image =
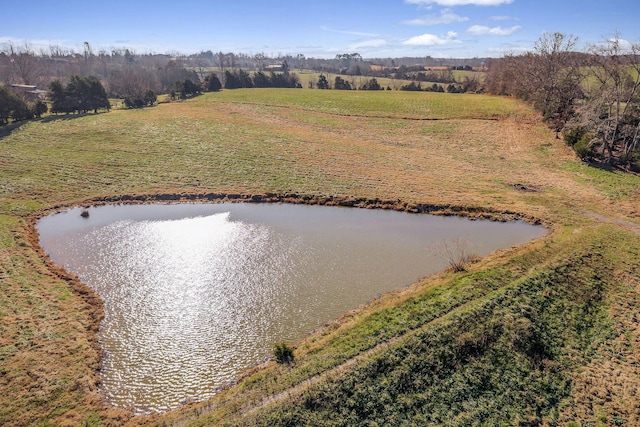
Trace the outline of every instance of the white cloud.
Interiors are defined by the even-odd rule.
[[[500,47],[491,47],[487,49],[490,56],[495,56],[516,55],[522,54],[528,52],[529,52],[533,49],[531,47],[513,46],[504,46]]]
[[[371,39],[373,40],[369,40],[352,44],[349,46],[348,50],[353,51],[370,48],[375,48],[382,47],[387,45],[387,41],[383,39]]]
[[[425,34],[417,36],[412,37],[402,43],[403,45],[422,46],[438,46],[450,44],[461,43],[457,38],[457,33],[451,31],[446,34],[447,35],[441,36],[430,34]]]
[[[514,0],[405,0],[405,2],[409,4],[426,5],[430,5],[435,4],[446,7],[461,6],[471,5],[480,6],[496,6],[504,4],[511,4]]]
[[[489,18],[489,20],[494,21],[508,21],[512,20],[515,21],[519,21],[519,19],[520,18],[503,15],[504,16],[493,16]]]
[[[467,17],[460,16],[452,12],[451,9],[446,8],[441,10],[440,15],[427,15],[420,18],[415,19],[411,20],[403,21],[403,24],[408,25],[422,25],[426,26],[442,24],[447,24],[455,22],[464,22],[470,19]]]
[[[619,39],[612,38],[607,41],[611,44],[615,43],[617,41],[619,47],[622,52],[631,53],[633,49],[633,47],[632,43],[627,40],[619,38]]]
[[[513,26],[509,28],[495,27],[490,27],[478,25],[475,25],[470,27],[467,31],[468,32],[475,35],[488,35],[505,36],[510,35],[517,31],[522,27],[518,26]]]
[[[368,37],[377,37],[380,35],[373,33],[360,32],[354,31],[342,30],[338,30],[330,28],[330,27],[323,26],[320,28],[324,31],[337,33],[342,34],[361,36]]]

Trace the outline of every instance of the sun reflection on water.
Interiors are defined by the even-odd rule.
[[[426,275],[445,268],[447,263],[428,249],[446,236],[471,236],[483,245],[473,248],[478,256],[543,235],[545,230],[521,223],[505,224],[390,212],[307,206],[222,204],[218,205],[128,206],[91,208],[90,218],[81,219],[77,210],[45,218],[39,224],[42,246],[55,262],[73,272],[97,291],[104,301],[105,316],[99,335],[104,354],[101,373],[103,391],[114,406],[134,409],[137,413],[164,412],[192,400],[206,399],[244,370],[266,358],[276,342],[297,340],[328,321],[384,293],[408,285]]]
[[[288,253],[300,251],[295,240],[285,241],[264,226],[230,220],[229,212],[209,216],[167,221],[120,221],[87,234],[77,247],[94,246],[94,256],[104,261],[84,279],[97,284],[97,290],[107,302],[100,340],[106,350],[103,365],[103,384],[110,400],[119,407],[144,395],[147,402],[140,412],[168,410],[195,396],[202,398],[212,395],[218,386],[233,379],[242,368],[259,361],[260,357],[246,355],[265,355],[264,340],[274,342],[279,331],[266,321],[271,316],[278,316],[279,306],[273,301],[286,297],[287,287],[282,285],[281,275],[287,270]],[[242,361],[237,358],[239,352],[244,354]]]

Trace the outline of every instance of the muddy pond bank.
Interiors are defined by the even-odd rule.
[[[150,367],[134,375],[135,380],[125,379],[119,374],[115,374],[112,379],[105,381],[122,390],[114,394],[107,389],[109,385],[105,384],[105,393],[113,404],[120,407],[134,405],[138,413],[159,412],[179,406],[190,400],[204,398],[212,391],[232,380],[239,371],[260,361],[267,355],[274,340],[285,340],[291,342],[301,338],[321,324],[338,316],[342,313],[354,308],[383,293],[409,285],[421,277],[442,269],[444,264],[439,264],[433,272],[419,268],[420,272],[412,278],[402,278],[400,283],[391,284],[391,278],[399,275],[393,272],[387,277],[375,272],[374,277],[380,278],[383,288],[374,289],[373,293],[361,295],[358,301],[350,301],[345,307],[336,307],[333,312],[324,313],[319,318],[312,317],[328,304],[322,301],[310,306],[308,302],[315,301],[318,294],[322,294],[324,285],[319,285],[311,291],[304,285],[295,292],[295,286],[291,285],[283,291],[282,281],[287,282],[290,278],[301,275],[302,267],[307,266],[312,259],[317,258],[318,251],[328,253],[334,257],[333,262],[343,261],[344,253],[331,254],[331,246],[327,249],[302,250],[297,245],[303,238],[286,234],[282,231],[292,225],[292,218],[280,213],[272,216],[276,219],[286,217],[275,231],[253,224],[248,217],[233,219],[234,212],[225,216],[226,212],[232,208],[263,207],[273,206],[280,210],[284,205],[273,205],[256,202],[287,201],[287,197],[265,196],[239,196],[230,195],[187,196],[160,196],[152,197],[138,196],[119,199],[126,204],[138,204],[147,205],[151,202],[172,202],[171,206],[177,206],[175,202],[194,201],[202,202],[212,198],[217,202],[255,202],[240,205],[236,203],[222,203],[206,204],[214,210],[205,215],[191,215],[189,218],[191,234],[183,229],[172,230],[162,229],[165,225],[177,226],[180,221],[175,218],[160,220],[137,220],[127,219],[130,226],[132,222],[144,223],[146,229],[157,227],[154,232],[167,233],[174,235],[173,248],[165,248],[163,257],[159,260],[147,257],[132,263],[128,262],[135,258],[136,251],[141,252],[139,247],[146,248],[146,255],[162,252],[159,245],[152,250],[154,238],[145,240],[141,246],[136,242],[117,247],[116,252],[127,255],[120,257],[128,260],[122,271],[135,271],[134,283],[146,282],[144,288],[137,294],[122,294],[122,289],[131,289],[130,285],[122,285],[126,278],[120,277],[121,286],[115,286],[110,290],[121,296],[123,302],[135,301],[134,307],[110,307],[114,297],[103,289],[97,289],[93,277],[90,281],[88,277],[102,274],[108,278],[107,282],[114,282],[114,276],[109,268],[113,267],[113,262],[100,273],[70,270],[84,282],[91,283],[91,289],[96,289],[105,302],[105,311],[107,315],[100,334],[100,341],[105,351],[102,366],[103,380],[106,371],[121,372],[121,362],[114,362],[114,355],[119,352],[131,358],[129,365],[139,365],[144,358],[144,354],[155,353],[161,358],[156,361],[157,364],[168,364],[161,356],[164,351],[170,349],[169,353],[175,355],[187,353],[196,357],[196,361],[186,362],[178,357],[169,379],[155,387],[159,390],[165,390],[174,386],[180,390],[168,403],[162,395],[163,391],[150,393],[147,387],[154,377],[160,376],[156,367]],[[221,268],[208,271],[198,276],[228,276],[229,270],[236,271],[221,282],[223,283],[239,282],[252,284],[240,290],[232,285],[227,286],[226,295],[216,294],[211,299],[211,289],[220,289],[220,282],[214,283],[210,281],[202,284],[199,288],[203,293],[195,295],[184,291],[198,281],[192,277],[185,279],[175,272],[181,268],[188,269],[193,265],[194,259],[200,259],[200,265],[207,268],[215,260],[223,259],[225,250],[232,253],[235,260],[243,259],[244,265],[230,268],[232,262],[228,260],[219,263]],[[119,323],[128,323],[127,314],[133,311],[145,314],[144,318],[153,318],[149,307],[145,305],[147,301],[155,301],[156,306],[161,306],[164,314],[171,312],[174,317],[166,318],[156,318],[152,324],[140,327],[138,331],[118,332],[114,335],[127,335],[133,337],[129,343],[122,344],[124,350],[114,350],[104,346],[110,338],[105,338],[104,332],[108,329],[105,325],[114,318],[120,318]],[[243,363],[241,368],[236,367],[230,370],[224,378],[217,377],[186,391],[184,385],[194,379],[200,379],[207,374],[197,370],[211,371],[212,367],[205,361],[213,351],[217,353],[225,366],[231,364],[230,360],[238,356],[233,352],[239,349],[248,349],[255,344],[248,344],[244,338],[251,336],[268,336],[267,343],[259,344],[259,349],[253,352],[259,356]],[[395,204],[385,201],[347,200],[336,201],[330,198],[324,205],[347,206],[386,207],[386,210],[370,211],[377,217],[400,214],[389,210],[399,210],[407,212],[417,209],[430,209],[434,212],[452,212],[456,210],[449,207],[426,207],[404,205],[399,202]],[[231,336],[236,337],[223,345],[215,341],[197,343],[197,337],[205,333],[201,330],[189,338],[187,343],[181,343],[170,332],[176,329],[180,330],[179,325],[185,328],[177,335],[185,337],[185,330],[193,330],[199,324],[212,325],[221,325],[218,333],[218,337]],[[301,316],[297,319],[290,319],[278,328],[264,324],[264,320],[246,319],[239,321],[237,316],[261,310],[266,314],[266,318],[282,319],[292,312],[300,311]],[[291,306],[281,307],[269,306],[274,301],[284,301],[307,298],[307,312]],[[83,204],[85,206],[94,205],[89,210],[89,221],[96,221],[100,218],[96,211],[98,205],[102,206],[114,202],[107,199],[102,199]],[[211,241],[231,243],[222,249],[209,246],[197,248],[190,252],[193,241],[201,239],[207,246]],[[400,244],[391,250],[391,254],[405,254],[407,240],[416,238],[416,232],[411,230]],[[242,255],[238,247],[232,245],[234,240],[243,244],[252,246],[258,256],[256,257]],[[335,239],[342,236],[346,229],[362,227],[364,222],[360,218],[328,239],[330,243],[335,243]],[[350,288],[339,294],[340,289],[324,292],[332,295],[342,302],[346,302],[349,296],[355,292]],[[388,235],[399,235],[398,231],[389,231],[390,226],[377,223],[370,229],[360,229],[360,236],[368,236],[373,228],[386,229]],[[210,318],[210,312],[220,312],[225,310],[234,311],[236,320]],[[153,402],[131,403],[132,389],[134,394],[153,395]],[[180,268],[172,267],[163,271],[167,259],[177,256],[184,259],[178,261],[183,263]],[[126,227],[119,230],[110,229],[110,234],[121,239],[132,234]],[[292,326],[300,323],[301,319],[311,321],[289,337],[284,332],[292,330]],[[131,343],[140,344],[150,336],[147,344],[153,346],[143,348],[138,352],[131,352]],[[266,243],[273,235],[282,246],[273,250],[266,249]],[[325,275],[328,270],[326,260],[317,267],[312,275]],[[161,266],[159,270],[152,274],[150,279],[143,277],[150,264]],[[239,324],[254,327],[259,324],[258,331],[245,330],[231,331]],[[114,247],[105,244],[98,259],[114,252]],[[352,283],[353,279],[347,278],[331,278],[327,283]],[[352,263],[347,261],[346,267],[337,265],[332,269],[337,271],[353,269]],[[221,235],[220,233],[204,236],[202,231],[211,229],[225,230]],[[459,230],[461,222],[472,224],[468,219],[450,218],[458,222],[452,227]],[[226,303],[214,310],[212,301],[218,301],[227,297]],[[293,261],[282,254],[302,254],[302,258]],[[375,247],[384,246],[365,241],[358,244],[363,247]],[[266,289],[266,293],[251,296],[251,290]],[[360,209],[353,210],[333,208],[341,213],[349,211],[367,213]],[[306,212],[304,216],[309,217],[309,206],[297,206],[296,209],[302,209]],[[74,221],[83,221],[79,210],[74,213]],[[309,204],[299,197],[289,199],[296,200],[298,205]],[[76,242],[70,246],[85,247],[93,245]],[[413,220],[424,217],[420,215],[405,215],[404,216]],[[496,213],[478,213],[478,217],[493,215],[499,217]],[[312,281],[303,274],[302,283],[307,284]],[[418,248],[420,252],[427,252],[429,248],[423,245]],[[328,222],[334,226],[341,222],[333,218]],[[389,259],[390,264],[400,264],[399,260]],[[311,204],[320,204],[321,199],[308,198],[316,203]],[[202,207],[201,202],[197,205],[190,203],[187,207]],[[187,305],[176,306],[174,301],[181,301]],[[390,254],[380,255],[379,259],[388,259]],[[280,285],[268,287],[265,283],[280,283]],[[249,305],[242,307],[243,302],[251,301]],[[509,225],[486,222],[496,226]],[[285,269],[280,262],[289,263]],[[516,214],[503,213],[503,217]],[[240,295],[230,296],[239,290]],[[158,282],[163,282],[158,292]],[[158,210],[154,207],[149,207],[151,211]],[[190,367],[197,367],[197,369],[189,371]],[[451,229],[444,234],[451,235]],[[183,248],[177,250],[175,244]],[[272,257],[264,257],[265,252]],[[209,301],[202,306],[201,301]],[[175,286],[176,281],[183,285]],[[414,240],[419,243],[421,239],[417,238]],[[364,281],[369,282],[373,279],[369,278]],[[160,346],[152,347],[159,342]],[[381,264],[378,260],[373,264]],[[401,270],[408,270],[405,266]],[[493,230],[490,235],[496,234]],[[298,242],[292,246],[293,241]],[[251,226],[244,227],[247,223]],[[202,296],[209,293],[208,297]],[[265,265],[271,266],[265,269]]]

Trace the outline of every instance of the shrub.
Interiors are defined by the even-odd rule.
[[[585,160],[590,159],[592,152],[592,148],[591,139],[588,134],[584,134],[574,145],[573,143],[573,148],[576,153],[580,159]]]
[[[35,104],[33,108],[34,113],[36,117],[40,117],[48,111],[48,107],[47,104],[40,100],[38,100]]]
[[[383,89],[379,83],[378,82],[376,78],[372,78],[362,85],[360,89],[363,90],[379,90]]]
[[[563,138],[567,145],[573,146],[579,141],[587,134],[587,130],[583,126],[575,125],[566,125],[563,131]]]
[[[294,361],[293,349],[285,343],[281,342],[275,346],[274,351],[274,356],[277,363],[282,364],[288,364]]]
[[[640,149],[637,150],[628,152],[624,152],[620,154],[619,162],[624,165],[629,165],[636,162],[640,159]]]
[[[422,91],[422,88],[420,83],[417,83],[412,81],[408,84],[402,85],[400,89],[402,91]]]
[[[350,83],[339,76],[336,76],[334,85],[334,89],[339,90],[351,90],[352,88]]]
[[[469,243],[461,239],[457,239],[452,242],[445,240],[434,246],[433,251],[436,255],[447,261],[450,270],[457,272],[461,272],[466,270],[466,265],[477,258],[469,252]]]

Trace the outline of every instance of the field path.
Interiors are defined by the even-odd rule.
[[[249,407],[242,408],[238,413],[241,418],[246,418],[251,416],[260,410],[288,399],[292,399],[300,396],[309,388],[327,379],[337,379],[347,370],[361,361],[366,359],[384,350],[402,340],[408,338],[417,333],[427,326],[431,326],[439,323],[454,314],[464,309],[469,303],[456,306],[441,316],[422,324],[401,334],[382,342],[363,352],[328,370],[307,379],[289,388],[278,393],[271,394],[255,404]]]
[[[626,220],[620,219],[614,219],[594,212],[586,211],[583,213],[587,216],[597,220],[601,222],[613,224],[617,225],[621,227],[629,229],[635,233],[640,235],[640,225]]]
[[[324,380],[333,378],[337,378],[348,368],[354,365],[360,361],[388,347],[402,338],[406,336],[406,333],[381,343],[370,349],[351,358],[339,365],[324,372],[311,377],[292,387],[283,391],[266,397],[252,407],[244,408],[240,411],[241,417],[247,417],[252,415],[258,411],[270,405],[275,404],[288,398],[294,398],[300,396],[306,390]]]

